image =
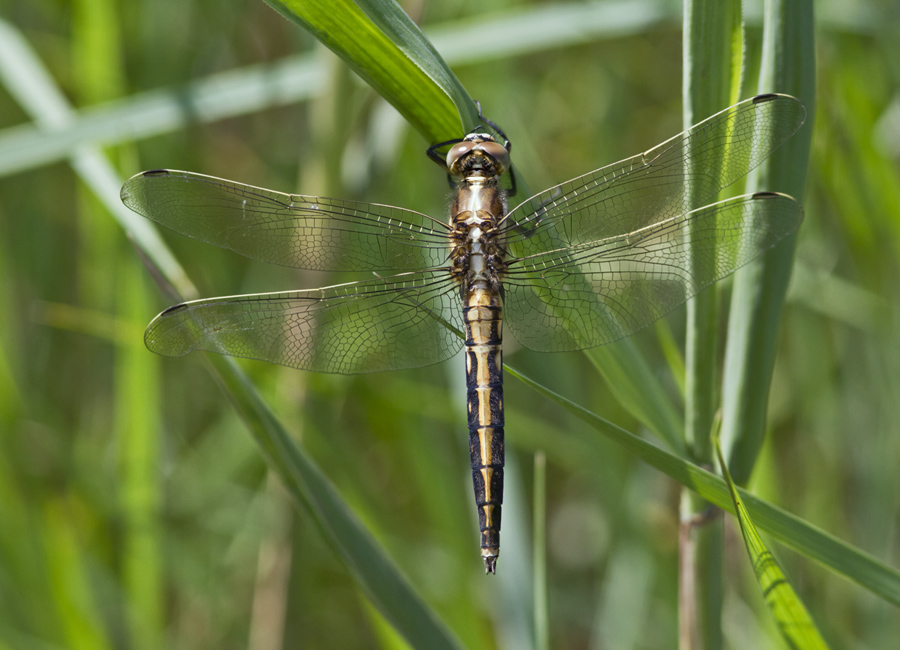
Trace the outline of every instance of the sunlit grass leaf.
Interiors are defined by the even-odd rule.
[[[713,440],[720,467],[733,502],[743,538],[757,579],[767,604],[776,620],[780,632],[791,647],[800,650],[828,649],[828,645],[824,641],[802,602],[794,590],[771,551],[766,546],[758,533],[728,470],[717,435]]]
[[[361,2],[346,0],[266,0],[271,6],[288,19],[302,26],[345,61],[352,69],[395,107],[429,142],[436,143],[458,137],[477,123],[477,112],[473,102],[449,68],[420,30],[393,0],[368,0]]]

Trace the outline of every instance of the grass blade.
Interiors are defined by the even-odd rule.
[[[584,352],[605,379],[608,387],[618,402],[669,446],[672,450],[683,456],[686,452],[681,416],[678,409],[643,355],[630,338]]]
[[[272,7],[288,19],[302,26],[338,55],[361,77],[386,99],[431,143],[451,140],[478,123],[477,112],[474,105],[452,73],[417,27],[394,1],[388,0],[368,0],[362,4],[346,0],[266,0]]]
[[[730,310],[723,379],[723,412],[722,439],[723,449],[736,482],[743,485],[749,478],[764,438],[770,383],[774,364],[782,305],[791,273],[797,237],[795,233],[757,260],[736,272]],[[767,3],[764,31],[764,58],[759,87],[760,92],[776,91],[791,94],[803,102],[807,110],[807,122],[795,136],[771,156],[758,172],[758,188],[768,191],[781,191],[802,200],[810,150],[814,115],[815,74],[814,65],[814,30],[811,1],[785,2],[775,0]],[[747,191],[757,191],[751,184]]]
[[[714,439],[714,445],[724,480],[731,496],[740,528],[753,568],[766,602],[775,618],[781,634],[791,647],[797,650],[827,650],[828,646],[823,639],[802,602],[793,589],[774,556],[765,545],[756,529],[727,468],[717,435]]]

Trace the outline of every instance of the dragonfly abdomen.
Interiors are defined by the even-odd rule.
[[[487,573],[494,573],[499,552],[504,456],[504,426],[502,372],[502,311],[500,285],[505,266],[505,248],[496,240],[497,226],[506,214],[505,196],[498,186],[498,177],[509,163],[506,150],[493,142],[483,142],[479,136],[464,142],[448,156],[448,167],[453,173],[463,175],[451,211],[451,248],[452,272],[462,289],[467,387],[467,406],[471,465],[481,541],[481,553]]]
[[[503,493],[504,429],[502,359],[502,308],[499,295],[490,289],[478,287],[469,293],[464,310],[467,399],[470,457],[481,540],[481,551],[487,572],[494,573],[499,551],[499,537]]]

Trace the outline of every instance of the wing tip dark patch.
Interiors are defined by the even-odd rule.
[[[188,308],[188,303],[180,303],[166,309],[157,316],[157,318],[170,315],[177,312]]]
[[[753,97],[752,100],[754,104],[759,104],[775,100],[782,95],[775,93],[765,93]]]
[[[799,205],[800,203],[794,196],[782,192],[768,191],[760,191],[752,194],[750,198],[753,200],[774,200],[776,199],[795,203]]]
[[[169,176],[170,174],[169,170],[165,169],[155,169],[151,170],[148,170],[141,173],[140,176],[145,177],[154,177]]]

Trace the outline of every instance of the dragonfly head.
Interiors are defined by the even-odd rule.
[[[465,176],[470,173],[480,171],[485,176],[499,176],[510,167],[509,151],[489,134],[481,133],[472,133],[451,148],[447,155],[446,164],[452,175],[457,176]]]

